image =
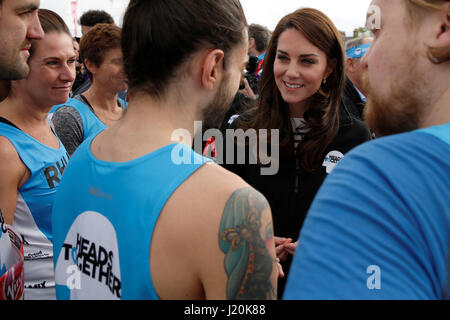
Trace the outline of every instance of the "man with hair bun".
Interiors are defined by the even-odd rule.
[[[300,235],[299,244],[290,273],[284,299],[450,299],[450,163],[448,156],[450,152],[450,0],[373,0],[368,12],[367,25],[374,34],[374,41],[361,62],[368,72],[369,90],[365,113],[368,124],[380,138],[362,145],[349,153],[325,182],[312,205]]]
[[[68,166],[54,207],[52,224],[55,232],[55,269],[58,299],[167,299],[171,300],[230,299],[275,299],[278,273],[272,226],[271,210],[266,199],[241,179],[193,151],[194,121],[203,121],[210,127],[218,126],[238,89],[242,72],[247,62],[247,22],[239,0],[167,0],[161,1],[131,0],[125,14],[122,32],[122,46],[125,68],[129,83],[129,104],[122,118],[109,128],[88,138],[74,153]],[[67,270],[80,276],[73,284]]]

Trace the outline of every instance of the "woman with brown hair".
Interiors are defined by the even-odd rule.
[[[99,132],[110,126],[120,119],[127,104],[123,99],[119,98],[119,92],[127,90],[128,84],[124,70],[123,57],[121,46],[121,28],[111,24],[98,24],[84,35],[80,43],[80,55],[92,84],[87,91],[74,97],[62,105],[55,106],[52,110],[53,114],[52,119],[57,132],[69,154],[72,155],[79,145],[90,136]]]
[[[279,162],[279,171],[274,175],[260,175],[260,165],[244,164],[225,164],[226,168],[238,174],[267,198],[272,209],[275,235],[284,238],[277,238],[277,253],[282,262],[285,273],[289,270],[290,260],[288,253],[294,253],[296,245],[290,242],[296,240],[310,205],[323,181],[346,152],[363,142],[371,139],[370,131],[363,122],[352,117],[340,102],[345,80],[344,60],[345,56],[341,35],[328,17],[317,9],[303,8],[286,16],[278,23],[270,42],[264,64],[259,98],[256,102],[256,106],[243,113],[231,126],[245,130],[252,129],[274,129],[279,130],[280,159],[271,159]],[[279,285],[279,297],[281,295],[284,285],[284,280]]]

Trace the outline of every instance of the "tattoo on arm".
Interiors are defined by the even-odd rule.
[[[268,246],[273,244],[273,238],[272,223],[262,226],[262,212],[270,209],[267,200],[258,192],[252,188],[247,187],[234,192],[226,204],[223,214],[219,234],[219,244],[221,249],[225,254],[225,269],[228,277],[227,288],[227,299],[256,299],[261,300],[276,299],[276,291],[271,282],[271,275],[276,262],[268,250]]]

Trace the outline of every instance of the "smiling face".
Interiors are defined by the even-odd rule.
[[[274,64],[273,71],[276,84],[284,101],[290,106],[291,114],[301,117],[308,107],[308,101],[320,88],[324,79],[326,79],[331,72],[327,62],[327,57],[325,53],[313,44],[300,32],[295,29],[291,28],[281,33],[278,42]]]
[[[103,60],[99,66],[91,65],[89,69],[93,76],[93,82],[112,92],[116,93],[124,91],[128,88],[127,79],[124,69],[123,54],[121,48],[115,48],[107,51],[104,56]]]
[[[29,70],[27,62],[29,55],[30,44],[32,39],[41,39],[43,36],[43,31],[39,22],[37,14],[40,0],[4,0],[0,6],[0,79],[11,80],[16,80],[24,78],[28,74]]]
[[[71,37],[64,33],[52,32],[45,35],[43,39],[33,43],[34,49],[33,54],[29,62],[30,72],[27,78],[19,81],[14,81],[13,86],[18,87],[17,91],[29,96],[36,104],[44,106],[51,106],[61,104],[68,100],[75,77],[75,69],[76,55],[74,51]]]

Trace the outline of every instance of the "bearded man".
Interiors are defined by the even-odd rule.
[[[302,231],[285,293],[284,299],[450,299],[450,162],[448,158],[450,145],[450,0],[373,0],[368,13],[368,26],[375,35],[372,45],[362,61],[367,70],[370,87],[365,113],[368,124],[381,138],[365,144],[353,150],[339,164],[323,185],[310,210]]]

